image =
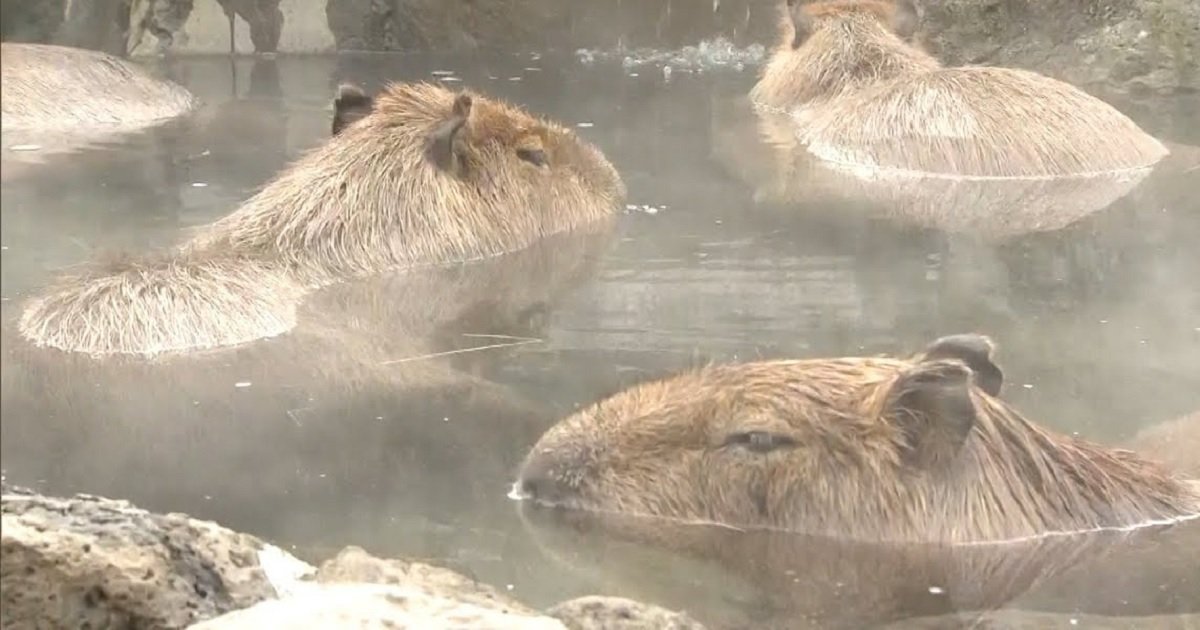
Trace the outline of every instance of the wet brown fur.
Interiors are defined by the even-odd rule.
[[[714,111],[711,131],[718,159],[730,173],[754,187],[756,202],[790,206],[803,205],[806,212],[833,212],[842,217],[848,211],[844,200],[866,200],[869,211],[899,223],[951,232],[964,232],[999,241],[1030,233],[1061,229],[1111,206],[1150,177],[1167,177],[1166,166],[1174,161],[1175,153],[1152,172],[1138,170],[1087,177],[993,179],[914,176],[898,173],[888,177],[869,176],[817,158],[796,139],[794,122],[783,115],[753,112],[749,102],[733,101]]]
[[[789,112],[798,124],[797,135],[813,154],[830,161],[861,166],[987,177],[1039,177],[1090,174],[1148,167],[1162,159],[1169,151],[1116,109],[1073,86],[1030,71],[992,67],[946,67],[910,42],[916,16],[910,0],[836,0],[804,3],[790,0],[784,12],[781,41],[750,95],[762,107]]]
[[[847,358],[763,362],[711,366],[636,386],[582,410],[550,429],[530,451],[519,478],[526,493],[546,502],[590,509],[644,514],[754,528],[761,527],[870,540],[955,542],[1004,540],[1059,531],[1128,526],[1200,513],[1198,489],[1127,451],[1112,450],[1040,427],[974,384],[973,372],[957,357],[918,357],[913,359]]]
[[[177,84],[152,76],[141,67],[103,52],[50,45],[5,42],[0,45],[0,104],[3,129],[68,132],[94,126],[114,130],[133,130],[190,112],[199,106],[199,101],[189,92]]]
[[[606,157],[568,129],[472,92],[455,93],[431,84],[393,84],[372,100],[368,113],[339,129],[326,143],[303,156],[230,215],[200,229],[177,250],[132,269],[90,271],[66,278],[28,303],[19,323],[22,335],[36,344],[97,355],[120,353],[152,355],[161,352],[220,347],[280,333],[292,324],[295,304],[307,291],[344,279],[390,270],[475,260],[525,248],[544,237],[574,229],[613,215],[624,197],[624,185]]]

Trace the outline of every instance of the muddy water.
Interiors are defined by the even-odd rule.
[[[55,493],[87,492],[129,499],[149,509],[184,511],[271,539],[312,558],[349,543],[380,554],[422,557],[469,572],[537,605],[595,591],[637,597],[693,610],[715,627],[852,627],[1006,605],[1074,613],[1141,615],[1198,612],[1197,569],[1159,562],[1163,549],[1200,549],[1200,535],[1180,528],[1126,545],[1107,540],[952,557],[942,550],[873,550],[834,542],[693,532],[664,537],[664,526],[563,523],[522,512],[505,495],[514,467],[542,430],[577,406],[637,381],[705,361],[912,351],[936,335],[976,329],[996,338],[1009,379],[1004,395],[1044,424],[1115,444],[1145,426],[1200,408],[1200,202],[1187,164],[1135,182],[1011,193],[972,189],[854,197],[844,178],[790,179],[737,101],[753,81],[753,65],[692,71],[606,58],[542,57],[443,58],[366,55],[356,57],[178,61],[167,70],[209,103],[194,119],[70,153],[12,151],[4,138],[2,451],[5,480]],[[87,361],[29,349],[11,336],[20,301],[55,270],[106,251],[158,247],[227,212],[291,159],[328,136],[330,95],[340,79],[377,87],[389,79],[449,80],[515,100],[571,125],[603,148],[627,179],[630,207],[612,227],[566,237],[481,265],[373,279],[313,297],[309,322],[289,336],[235,350],[156,363]],[[1176,142],[1200,143],[1200,123],[1191,107],[1132,108],[1146,126]],[[1033,234],[989,229],[1004,209],[1029,219]]]

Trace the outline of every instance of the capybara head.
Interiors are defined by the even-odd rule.
[[[912,39],[918,24],[917,12],[912,0],[842,0],[807,2],[803,0],[786,0],[785,32],[790,27],[790,45],[794,49],[803,45],[819,27],[836,28],[835,21],[872,26],[882,26],[901,39],[907,41]]]
[[[978,334],[941,338],[913,359],[855,358],[770,361],[707,367],[664,380],[643,383],[582,410],[551,428],[532,449],[520,471],[517,492],[538,502],[562,507],[640,514],[750,528],[768,528],[874,540],[955,542],[1009,539],[1055,532],[1137,524],[1200,513],[1200,496],[1194,486],[1125,451],[1113,451],[1036,426],[997,397],[1002,375],[991,359],[992,343]]]
[[[781,21],[779,43],[751,94],[753,100],[761,105],[783,108],[818,98],[835,96],[843,91],[912,72],[938,68],[940,64],[912,42],[918,23],[917,14],[911,0],[837,0],[806,2],[799,0],[786,0]]]
[[[534,240],[616,214],[626,190],[617,172],[600,151],[567,128],[471,91],[454,92],[433,84],[391,84],[371,99],[355,86],[342,85],[335,100],[331,139],[296,163],[235,212],[201,231],[192,246],[225,248],[287,257],[300,270],[316,273],[320,280],[417,264],[454,262],[499,254],[529,246]]]

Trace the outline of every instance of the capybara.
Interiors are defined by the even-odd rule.
[[[1173,146],[1172,155],[1153,169],[1139,169],[1086,177],[1004,178],[930,177],[901,172],[873,173],[816,158],[796,137],[794,121],[781,115],[755,111],[748,99],[728,99],[714,108],[710,127],[715,156],[730,173],[753,188],[756,203],[802,209],[813,216],[827,213],[839,220],[847,216],[849,200],[867,216],[879,216],[896,223],[955,233],[967,233],[992,241],[1003,241],[1031,233],[1059,230],[1087,218],[1115,204],[1136,188],[1155,190],[1162,188],[1141,184],[1146,180],[1169,182],[1177,154]]]
[[[118,274],[89,272],[66,277],[27,304],[19,323],[22,334],[37,345],[98,355],[124,353],[144,355],[232,345],[283,332],[294,323],[294,301],[308,291],[339,280],[383,271],[480,259],[527,247],[537,240],[613,216],[624,198],[625,184],[601,152],[568,129],[507,104],[467,91],[456,93],[433,84],[392,84],[365,105],[369,114],[336,130],[330,139],[295,162],[232,213],[200,229],[176,251],[146,264],[123,266]],[[335,120],[346,113],[335,104]]]
[[[997,395],[1001,375],[991,362],[991,341],[978,334],[940,338],[915,358],[843,358],[768,361],[711,366],[634,387],[587,407],[551,428],[533,447],[520,471],[516,491],[539,502],[591,510],[626,512],[751,528],[768,528],[877,541],[964,542],[1008,540],[1056,532],[1130,526],[1200,514],[1200,488],[1127,451],[1112,450],[1035,425]]]
[[[0,45],[0,109],[2,113],[2,127],[5,132],[16,130],[36,132],[80,132],[87,129],[127,131],[143,128],[192,111],[199,106],[199,101],[189,91],[174,83],[154,76],[139,66],[103,52],[51,45],[5,42]]]
[[[780,42],[750,94],[762,107],[789,112],[797,124],[797,135],[812,153],[825,160],[862,167],[985,177],[1038,177],[1094,174],[1152,166],[1169,151],[1115,108],[1069,84],[1027,70],[976,66],[947,68],[912,43],[918,16],[911,0],[786,0]]]

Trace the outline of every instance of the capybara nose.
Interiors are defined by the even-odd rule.
[[[522,497],[534,500],[540,503],[555,504],[560,504],[568,500],[574,493],[565,480],[560,469],[553,457],[546,454],[539,454],[530,458],[521,469],[518,479],[517,486]]]

